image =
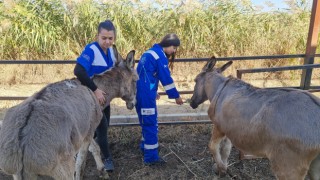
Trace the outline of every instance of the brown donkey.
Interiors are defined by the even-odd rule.
[[[99,147],[95,143],[93,139],[94,133],[102,117],[102,111],[100,106],[92,91],[82,84],[76,79],[72,79],[50,84],[37,93],[30,97],[20,104],[8,110],[3,121],[2,128],[0,132],[0,169],[6,173],[13,175],[15,180],[35,180],[39,176],[49,176],[59,180],[67,180],[74,179],[74,174],[76,170],[76,180],[81,179],[81,172],[90,143],[92,143],[91,149],[97,148],[94,152],[95,160],[99,161],[97,164],[99,170],[103,170],[103,164],[101,160]],[[126,102],[129,109],[133,108],[135,104],[137,74],[134,68],[134,51],[131,51],[127,56],[126,60],[118,59],[116,66],[110,70],[99,76],[95,76],[93,80],[101,90],[107,92],[107,106],[113,98],[118,97],[122,98]],[[75,157],[78,152],[77,165],[75,163]]]
[[[308,170],[312,180],[320,180],[320,99],[306,91],[287,88],[282,88],[278,89],[274,88],[257,88],[239,79],[231,77],[224,77],[221,73],[232,64],[232,60],[219,68],[214,67],[216,61],[214,57],[205,65],[201,73],[197,75],[193,94],[190,104],[192,108],[197,108],[197,106],[207,100],[211,102],[208,110],[208,114],[213,124],[212,135],[209,144],[209,148],[217,165],[217,169],[220,174],[225,174],[227,170],[227,161],[231,148],[231,143],[243,152],[258,156],[269,158],[274,175],[280,180],[303,180],[307,174]]]

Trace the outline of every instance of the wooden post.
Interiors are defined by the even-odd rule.
[[[306,55],[304,60],[304,64],[313,64],[314,62],[314,56],[316,52],[318,35],[319,34],[320,16],[320,4],[318,0],[313,0],[313,3],[311,16],[310,20],[308,37],[306,47]],[[300,87],[302,89],[308,89],[310,88],[312,73],[312,69],[304,69],[302,72]]]

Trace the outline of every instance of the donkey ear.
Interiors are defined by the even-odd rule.
[[[118,51],[116,45],[112,45],[112,49],[113,49],[115,55],[118,55]]]
[[[233,62],[231,61],[228,62],[221,67],[219,68],[220,72],[222,72],[228,68],[229,67],[230,67]]]
[[[216,62],[216,57],[214,56],[212,56],[203,68],[204,71],[208,72],[212,71],[214,66],[215,66]]]
[[[135,54],[135,50],[131,50],[127,55],[126,59],[126,63],[127,67],[133,69],[135,64],[134,56]]]
[[[118,51],[117,47],[116,46],[116,45],[111,46],[113,47],[114,56],[115,56],[117,63],[118,63],[124,60]]]

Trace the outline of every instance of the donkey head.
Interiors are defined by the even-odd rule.
[[[100,89],[107,93],[107,100],[105,106],[110,105],[111,100],[114,98],[122,98],[126,103],[127,108],[132,110],[135,105],[136,101],[136,81],[138,80],[138,76],[136,71],[134,68],[134,62],[135,64],[134,57],[135,51],[133,50],[128,53],[126,59],[123,59],[116,49],[116,46],[113,46],[114,54],[117,59],[113,68],[111,68],[107,71],[102,74],[94,76],[94,81]]]
[[[197,108],[199,104],[203,103],[204,101],[208,100],[207,92],[208,92],[206,88],[211,88],[205,86],[210,80],[213,76],[209,74],[217,73],[221,73],[229,67],[232,63],[232,61],[230,61],[219,68],[216,68],[214,67],[216,63],[216,57],[214,56],[210,58],[210,59],[203,68],[201,72],[196,76],[195,80],[195,84],[193,94],[191,98],[190,105],[193,109]]]
[[[126,103],[127,108],[131,110],[132,109],[134,108],[136,101],[136,83],[138,79],[138,75],[135,69],[134,68],[135,63],[134,58],[135,51],[133,50],[129,52],[126,58],[126,60],[122,61],[122,66],[120,65],[122,67],[121,74],[123,78],[121,78],[120,91],[120,96]]]

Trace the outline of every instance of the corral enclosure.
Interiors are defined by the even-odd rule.
[[[211,124],[194,124],[192,125],[160,125],[159,136],[160,140],[160,154],[168,163],[162,167],[147,167],[143,165],[141,152],[139,151],[140,131],[139,127],[126,126],[120,127],[111,127],[109,133],[111,144],[111,148],[115,163],[116,170],[110,174],[111,179],[241,179],[245,180],[250,179],[262,179],[271,180],[275,179],[270,170],[269,161],[265,159],[243,160],[239,161],[239,151],[233,148],[229,161],[230,165],[228,175],[223,178],[219,178],[212,170],[213,161],[207,147],[207,144],[210,138],[211,128]],[[182,114],[195,113],[201,114],[206,112],[208,105],[208,101],[198,108],[194,110],[186,103],[181,106],[174,105],[174,101],[170,100],[165,96],[162,96],[158,103],[159,114],[174,114],[178,113]],[[7,96],[28,96],[41,89],[45,84],[35,84],[21,85],[2,86],[0,91]],[[299,84],[298,80],[250,80],[245,80],[260,87],[269,87],[290,86]],[[136,115],[136,112],[127,110],[123,101],[119,99],[116,99],[112,102],[111,111],[112,116],[129,115]],[[93,158],[89,154],[86,168],[85,179],[87,180],[98,179]],[[192,90],[193,86],[193,81],[181,81],[176,82],[179,90]],[[12,106],[21,101],[2,101],[2,109],[0,119],[2,119],[6,108]],[[7,180],[11,180],[11,178],[0,174],[0,179]],[[182,95],[183,99],[188,99],[191,95]],[[201,70],[199,68],[194,70],[194,75]],[[312,83],[319,84],[319,78]],[[111,123],[120,123],[113,119]],[[177,63],[178,66],[185,63]],[[226,71],[225,75],[228,75]]]
[[[175,5],[176,0],[168,4],[168,8],[160,10],[148,3],[128,1],[61,1],[51,0],[47,1],[37,0],[32,4],[25,0],[17,1],[9,0],[0,4],[1,37],[0,60],[74,60],[81,52],[85,44],[94,40],[97,24],[107,18],[112,19],[118,31],[117,46],[123,55],[132,49],[137,50],[136,60],[140,57],[141,53],[160,40],[163,35],[168,32],[176,32],[181,39],[182,43],[178,50],[177,58],[186,58],[209,57],[215,53],[222,57],[258,55],[293,54],[305,53],[305,47],[308,31],[308,25],[310,18],[310,1],[288,1],[290,9],[263,12],[247,1],[242,0],[220,1],[187,1],[180,6]],[[258,179],[274,179],[267,160],[261,159],[238,161],[239,152],[234,148],[230,160],[230,171],[226,178],[218,178],[214,173],[212,167],[213,161],[207,147],[211,131],[210,123],[199,125],[178,125],[160,126],[160,153],[168,162],[166,166],[152,168],[143,166],[141,154],[138,147],[140,136],[140,127],[111,127],[110,134],[111,147],[115,162],[116,170],[111,174],[111,179]],[[73,65],[0,65],[0,96],[29,96],[49,83],[73,77]],[[245,74],[242,79],[259,87],[299,86],[301,70],[270,73]],[[204,62],[175,63],[173,74],[178,90],[192,90],[195,76],[203,68]],[[273,67],[291,65],[300,65],[303,59],[294,58],[289,59],[237,61],[223,74],[236,76],[236,69],[243,69],[263,67]],[[189,113],[199,113],[206,112],[208,102],[195,110],[191,109],[188,104],[177,106],[163,95],[158,104],[160,114]],[[121,115],[136,115],[135,111],[127,111],[123,102],[117,99],[112,103],[111,110],[112,116]],[[89,156],[85,179],[97,179],[92,157]],[[2,120],[5,110],[22,101],[0,101],[0,120]],[[319,69],[313,70],[312,85],[319,85],[320,75]],[[7,180],[12,179],[0,173],[0,179]],[[188,99],[191,95],[182,95],[183,99]],[[320,63],[320,59],[316,58],[314,63]],[[165,1],[157,1],[161,3],[169,3]]]

